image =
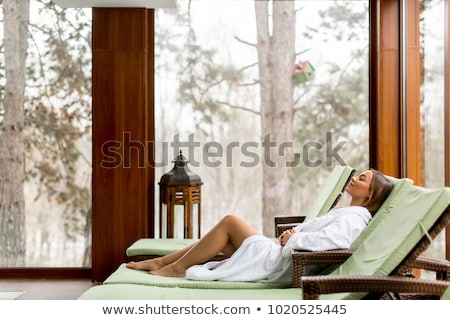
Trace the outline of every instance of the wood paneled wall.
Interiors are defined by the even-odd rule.
[[[154,67],[154,17],[153,10],[129,8],[93,8],[92,42],[93,62],[92,76],[93,136],[92,226],[92,280],[102,281],[126,260],[125,252],[127,247],[140,238],[153,236],[154,224],[154,171],[149,162],[153,158],[153,150],[154,132],[153,100],[154,85],[153,81]]]

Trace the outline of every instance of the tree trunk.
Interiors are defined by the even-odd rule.
[[[4,112],[4,117],[0,127],[0,254],[0,267],[6,267],[24,266],[25,258],[25,240],[24,181],[24,147],[22,137],[24,126],[24,99],[27,44],[27,31],[29,19],[29,0],[3,0],[4,20],[4,40],[5,76],[6,81],[3,104]]]
[[[274,236],[273,217],[277,215],[291,214],[292,200],[292,169],[287,163],[293,160],[293,146],[284,148],[283,142],[293,143],[293,95],[294,85],[292,77],[295,49],[295,1],[272,1],[273,6],[272,19],[272,35],[269,29],[269,1],[255,0],[255,7],[257,30],[257,47],[259,63],[260,94],[261,102],[261,126],[264,145],[263,166],[263,187],[262,191],[263,213],[263,233],[268,236]]]

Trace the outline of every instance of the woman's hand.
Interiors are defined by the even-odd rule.
[[[280,235],[278,239],[281,246],[285,246],[291,236],[296,232],[294,228],[291,229],[287,230],[286,230]]]

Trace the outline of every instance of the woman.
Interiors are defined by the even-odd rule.
[[[141,270],[148,270],[150,274],[200,280],[245,281],[286,282],[291,281],[291,249],[316,251],[349,248],[351,244],[360,234],[389,194],[393,187],[392,183],[379,171],[371,169],[363,172],[359,176],[353,177],[346,190],[351,197],[351,202],[349,206],[332,209],[328,214],[311,220],[281,234],[278,240],[278,244],[266,237],[261,235],[237,216],[231,215],[226,216],[196,243],[177,252],[161,257],[138,262],[129,262],[126,267]],[[199,265],[215,256],[221,252],[230,258],[220,261],[212,261]]]

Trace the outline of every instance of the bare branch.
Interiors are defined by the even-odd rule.
[[[309,49],[306,49],[302,51],[295,53],[295,59],[298,55],[299,56],[304,53],[310,50],[311,50],[311,48],[307,48]]]
[[[237,109],[253,113],[253,114],[260,115],[260,112],[246,107],[241,106],[233,105],[228,102],[224,101],[220,101],[216,100],[215,102],[221,104],[222,104],[234,109]]]
[[[240,69],[239,72],[241,72],[245,71],[245,70],[257,65],[258,65],[258,62],[255,62],[255,63],[248,65]]]
[[[237,36],[234,37],[237,41],[250,46],[255,47],[256,47],[256,44],[252,43],[249,42],[242,39]]]
[[[223,82],[227,81],[223,78],[210,84],[200,92],[200,101],[204,97],[211,88],[220,84]]]
[[[258,80],[254,80],[253,82],[249,83],[243,83],[236,86],[238,87],[243,87],[252,86],[260,83],[260,81]]]
[[[202,98],[205,95],[208,90],[224,82],[226,82],[226,79],[223,78],[212,83],[202,90],[200,94]],[[241,68],[241,69],[238,70],[238,73],[241,73],[247,69],[248,69],[254,66],[258,65],[258,62],[251,64]],[[248,86],[253,85],[259,83],[258,79],[257,81],[256,79],[255,82],[250,84],[246,84],[238,85],[239,86]]]
[[[341,73],[338,81],[336,86],[335,86],[336,88],[339,87],[341,83],[345,76],[345,74],[349,68],[353,63],[356,60],[360,58],[361,57],[355,56],[353,56],[348,62],[343,69]],[[363,47],[366,49],[369,47],[367,46]]]
[[[304,8],[305,7],[301,7],[295,10],[295,12],[296,14],[303,10]]]

